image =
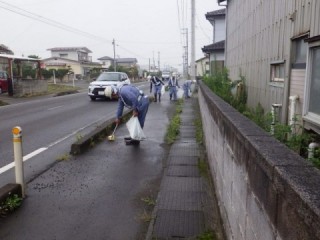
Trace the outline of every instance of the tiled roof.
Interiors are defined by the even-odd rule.
[[[206,53],[209,53],[217,51],[221,50],[220,51],[225,49],[225,40],[223,40],[218,42],[217,42],[203,47],[202,50],[202,51]]]
[[[106,56],[102,57],[97,59],[100,60],[112,60],[113,62],[114,59],[110,57]]]
[[[118,62],[116,63],[137,63],[137,59],[135,58],[119,58],[115,60]]]
[[[206,13],[205,15],[207,19],[209,18],[213,18],[217,16],[223,16],[225,15],[225,11],[226,9],[224,8],[222,9],[221,9],[214,11]]]
[[[223,2],[228,1],[226,0],[217,0],[218,4],[222,3]]]
[[[2,44],[0,44],[0,53],[6,54],[10,54],[13,55],[14,54],[12,50],[11,50],[6,46]]]
[[[137,63],[137,59],[135,58],[117,58],[115,59],[117,63]],[[97,59],[100,60],[111,60],[113,61],[114,59],[110,57],[106,56],[102,57]]]
[[[93,52],[86,47],[54,47],[56,48],[51,48],[46,50],[55,51],[78,51],[76,50],[84,51],[88,53],[92,53]]]

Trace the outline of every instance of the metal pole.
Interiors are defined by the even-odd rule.
[[[158,68],[160,72],[160,52],[158,52]]]
[[[24,178],[23,159],[22,140],[22,131],[21,127],[17,126],[12,129],[13,137],[14,157],[15,169],[15,173],[16,183],[21,185],[22,191],[22,197],[26,196],[25,195],[25,187]]]
[[[55,74],[55,70],[53,68],[53,79],[55,85],[56,83]]]
[[[195,0],[191,0],[192,7],[191,22],[191,61],[190,68],[191,66],[190,73],[192,81],[194,79],[195,79],[196,74],[195,71]]]
[[[114,70],[116,73],[117,69],[116,62],[115,56],[116,58],[115,47],[115,40],[113,39],[112,45],[113,43],[114,57]]]

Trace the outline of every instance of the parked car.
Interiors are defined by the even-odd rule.
[[[167,80],[168,81],[169,80],[171,76],[170,72],[166,71],[163,71],[162,74],[162,76],[161,76],[163,80]]]
[[[8,90],[8,74],[4,71],[0,70],[0,94],[4,92],[7,92]]]
[[[131,82],[129,78],[126,73],[122,72],[102,72],[95,81],[91,82],[88,89],[88,94],[91,100],[95,100],[98,98],[106,98],[104,91],[105,91],[106,86],[118,86],[123,83],[127,84],[131,84]],[[118,95],[117,94],[113,94],[111,98],[112,99],[117,99]]]

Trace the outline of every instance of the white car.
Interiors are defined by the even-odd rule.
[[[170,72],[163,71],[162,74],[162,79],[165,80],[169,80],[171,76]]]
[[[104,91],[105,91],[106,86],[117,86],[124,84],[131,84],[131,82],[129,78],[126,73],[122,72],[102,72],[95,81],[91,82],[88,88],[88,95],[90,99],[94,101],[98,98],[106,98]],[[113,94],[115,95],[112,95],[111,99],[116,99],[118,98],[117,94]]]

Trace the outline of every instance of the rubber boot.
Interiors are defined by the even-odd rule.
[[[157,102],[157,94],[154,94],[154,99],[155,97],[154,102]]]
[[[159,102],[161,102],[161,94],[158,94],[159,98]]]

